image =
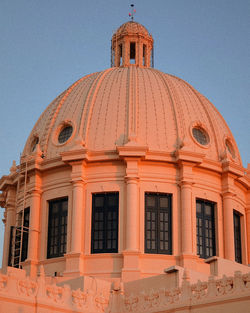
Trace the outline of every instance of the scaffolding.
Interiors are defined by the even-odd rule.
[[[29,208],[25,208],[26,204],[26,196],[27,180],[27,176],[28,160],[26,160],[25,165],[24,183],[23,192],[23,201],[21,210],[18,212],[16,212],[16,219],[15,226],[11,226],[10,235],[10,241],[9,260],[8,265],[17,268],[22,268],[21,262],[23,262],[27,257],[28,242],[29,228]],[[22,176],[21,171],[21,165],[18,178],[16,196],[16,211],[18,206],[18,198]]]

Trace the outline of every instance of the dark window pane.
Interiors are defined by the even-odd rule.
[[[145,225],[145,253],[155,253],[170,254],[172,253],[171,248],[171,194],[149,193],[145,193],[145,218],[146,216]]]
[[[202,258],[207,258],[212,256],[215,255],[215,234],[214,211],[214,204],[211,202],[204,200],[197,200],[196,203],[196,210],[197,232],[197,254]]]
[[[163,208],[167,208],[168,206],[168,197],[161,197],[160,200],[160,207]]]
[[[69,199],[66,198],[62,199],[53,200],[49,201],[49,212],[48,235],[48,241],[47,258],[51,258],[63,256],[66,252],[67,230],[67,220],[68,204],[68,200]]]
[[[115,193],[93,194],[92,203],[92,234],[91,253],[105,253],[118,252],[118,215],[119,195],[116,191]],[[99,233],[99,237],[95,236],[98,231]],[[98,245],[95,243],[98,239]]]
[[[233,214],[234,226],[234,237],[235,255],[235,261],[239,263],[242,263],[241,243],[241,231],[240,218],[240,214],[236,211],[235,210]]]
[[[155,207],[155,200],[156,200],[154,196],[148,196],[146,199],[146,204],[149,208],[149,206],[154,207]]]

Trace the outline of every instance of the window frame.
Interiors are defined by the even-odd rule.
[[[235,257],[235,261],[238,263],[242,264],[242,244],[241,227],[241,216],[242,216],[239,211],[233,210],[233,216],[234,234],[234,241]],[[239,226],[237,227],[236,223],[236,219],[238,219]],[[239,243],[239,246],[236,244]]]
[[[144,252],[148,254],[157,254],[172,255],[173,244],[172,223],[172,194],[168,193],[152,192],[145,192],[145,203],[144,201],[145,206],[144,210],[145,214],[144,231],[145,231],[144,236]],[[150,219],[147,218],[148,213],[152,215],[153,211],[156,216],[155,221],[156,219],[155,236],[155,248],[152,248],[152,244],[153,240],[151,238],[151,248],[147,248],[147,244],[150,239],[147,239],[147,232],[151,232],[150,236],[152,237],[153,231],[154,229],[152,230],[148,228],[148,222],[152,224],[152,218]],[[167,213],[168,219],[167,221],[168,225],[168,231],[164,230],[163,233],[167,232],[167,240],[165,234],[163,234],[163,240],[161,240],[161,234],[160,223],[165,221],[161,221],[161,213],[164,220],[164,213]],[[168,199],[168,207],[164,208],[160,206],[160,200],[161,196]],[[147,205],[147,197],[155,196],[155,207]],[[168,249],[161,249],[160,244],[161,241],[163,241],[163,246],[166,241],[168,244]],[[164,229],[164,223],[163,226]]]
[[[196,198],[196,239],[197,255],[201,258],[206,259],[216,255],[216,239],[215,220],[215,207],[216,203],[212,201],[207,200],[198,198]],[[206,238],[206,221],[208,221],[207,225],[209,228],[209,221],[211,221],[211,228],[210,230],[208,227],[207,231],[208,229],[207,235],[211,229],[211,231],[211,236]],[[211,206],[211,214],[209,217],[209,215],[205,213],[205,205],[207,205]],[[200,218],[202,222],[201,229],[202,229],[202,233],[200,236],[199,231],[200,224],[199,226],[198,218]],[[201,203],[201,213],[197,213],[197,203]],[[212,244],[213,245],[207,245],[206,243],[206,239],[211,240]],[[207,248],[208,249],[212,249],[212,255],[206,253]],[[199,246],[201,246],[204,252],[200,253],[199,254],[200,250]],[[202,240],[202,245],[199,244],[199,238],[203,239]]]
[[[67,242],[68,220],[68,197],[64,197],[62,198],[49,200],[48,203],[48,221],[47,254],[47,259],[55,258],[64,256],[64,255],[67,251]],[[54,218],[56,214],[51,212],[53,204],[59,203],[58,214],[58,234],[54,234],[54,236],[52,236],[52,231],[54,231],[55,227],[55,225],[53,225]],[[53,246],[57,246],[58,252],[56,253],[50,253],[50,248]],[[67,202],[67,208],[64,212],[61,205],[65,202]],[[60,248],[62,244],[66,246],[62,253],[61,251],[60,253]],[[52,238],[54,237],[58,239],[54,239],[54,245],[52,242]],[[66,237],[65,238],[63,242],[62,241],[62,236]],[[64,224],[62,224],[62,218],[64,218]],[[62,232],[62,227],[64,228],[64,232]]]
[[[114,192],[92,193],[92,206],[91,229],[91,254],[106,253],[118,253],[119,233],[119,192]],[[103,238],[99,239],[99,237],[101,230],[96,228],[96,222],[99,228],[100,223],[97,218],[98,214],[97,214],[99,210],[99,213],[103,213],[103,217],[104,221],[102,224],[103,228],[103,235],[102,233]],[[116,214],[113,214],[113,219],[115,215],[115,226],[115,227],[109,230],[108,228],[112,223],[112,218],[111,220],[111,224],[109,224],[109,212],[116,212]],[[115,205],[108,205],[108,198],[111,194],[115,196]],[[103,206],[97,207],[95,201],[96,199],[103,197],[104,201]],[[103,241],[103,248],[95,248],[96,241]],[[115,247],[108,248],[108,241],[111,240],[111,247],[113,244],[112,240],[116,240]],[[107,231],[115,232],[115,235],[112,234],[110,239]],[[97,233],[99,233],[97,236],[98,238],[95,238]]]

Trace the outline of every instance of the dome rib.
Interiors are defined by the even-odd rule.
[[[150,91],[152,96],[154,111],[155,118],[156,132],[156,141],[158,148],[160,148],[159,137],[159,128],[158,123],[157,110],[156,105],[155,96],[153,91],[151,78],[149,74],[149,71],[146,71],[145,74],[147,75],[147,79],[149,82],[150,87]],[[152,76],[154,76],[153,74]]]
[[[97,96],[101,84],[106,76],[112,69],[113,68],[110,68],[100,73],[96,79],[94,84],[91,86],[91,90],[90,90],[88,99],[86,100],[85,105],[86,110],[84,110],[84,111],[80,125],[80,131],[82,134],[80,133],[79,136],[82,137],[83,141],[87,144],[87,140],[89,128],[89,125],[92,118],[92,114],[94,102]],[[88,114],[86,114],[87,109],[88,110]]]
[[[164,136],[166,149],[170,148],[168,146],[167,138],[168,134],[167,133],[166,126],[167,122],[165,109],[164,104],[162,92],[160,86],[158,79],[156,79],[157,87],[158,85],[158,90],[160,95],[162,107],[163,116],[164,126],[165,126],[164,129],[165,136]],[[159,73],[156,71],[154,70],[150,72],[152,72],[152,74],[156,77],[154,78],[159,77]]]
[[[176,113],[175,106],[172,95],[170,91],[170,89],[168,83],[165,78],[166,78],[164,74],[164,79],[162,74],[162,72],[158,70],[155,70],[158,74],[159,77],[163,83],[167,90],[170,101],[171,106],[173,115],[174,115],[174,119],[176,128],[177,139],[177,141],[179,137],[180,139],[179,131],[177,115]]]

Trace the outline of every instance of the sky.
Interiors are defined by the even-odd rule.
[[[250,37],[250,0],[157,0],[153,1],[145,0],[128,1],[124,0],[10,0],[0,0],[0,27],[1,31],[0,50],[0,177],[8,174],[13,160],[19,161],[20,155],[30,132],[40,115],[54,98],[81,77],[110,67],[110,42],[113,32],[123,23],[129,20],[130,3],[134,3],[136,11],[135,20],[145,26],[154,37],[154,64],[156,68],[184,79],[205,96],[216,106],[226,121],[236,139],[244,167],[250,162]],[[4,209],[0,209],[0,260],[2,259],[3,227],[2,221]]]

